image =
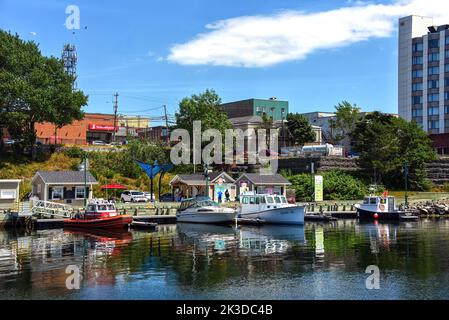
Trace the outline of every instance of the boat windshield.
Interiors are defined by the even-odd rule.
[[[281,202],[281,200],[279,196],[276,196],[274,197],[275,203],[280,204]]]
[[[285,196],[280,196],[281,202],[285,204],[286,202],[287,204],[287,200]]]
[[[269,196],[266,197],[266,202],[270,204],[274,203],[273,197]]]

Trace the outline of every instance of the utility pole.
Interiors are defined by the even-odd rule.
[[[169,134],[168,119],[167,114],[166,105],[162,106],[164,107],[165,120],[166,126],[166,143],[168,147],[169,145]]]
[[[115,100],[114,101],[114,117],[113,134],[113,140],[112,138],[114,145],[116,142],[116,124],[117,120],[118,102],[118,96],[119,96],[117,92],[114,95]]]

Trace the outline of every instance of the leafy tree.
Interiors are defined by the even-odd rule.
[[[425,169],[426,163],[436,159],[436,154],[431,146],[431,141],[427,134],[414,122],[408,122],[401,118],[397,118],[390,115],[386,115],[378,112],[374,112],[358,122],[351,136],[354,150],[360,153],[358,164],[363,168],[369,172],[375,171],[380,179],[387,187],[394,188],[399,188],[404,185],[403,172],[403,167],[406,162],[409,166],[409,180],[411,188],[417,190],[425,190],[429,188],[429,183],[426,177]]]
[[[316,136],[312,128],[312,126],[309,122],[307,118],[300,114],[296,113],[289,113],[287,116],[287,128],[290,133],[295,144],[299,145],[303,145],[306,143],[315,141]]]
[[[348,101],[343,101],[335,106],[336,112],[336,118],[329,121],[331,132],[325,132],[326,139],[328,143],[338,144],[344,140],[347,140],[349,136],[354,129],[357,122],[360,118],[360,109],[357,105],[349,103]]]
[[[36,140],[35,123],[50,122],[59,127],[69,124],[74,120],[80,120],[84,116],[81,107],[87,104],[87,97],[81,91],[73,90],[74,77],[66,73],[62,61],[54,57],[46,57],[42,55],[37,45],[31,41],[23,41],[16,35],[0,30],[0,127],[5,127],[15,140],[23,141],[23,145],[33,146]]]
[[[179,105],[179,110],[175,115],[177,128],[181,128],[188,131],[192,137],[193,129],[193,121],[201,121],[202,130],[213,129],[217,129],[224,135],[225,130],[231,128],[231,124],[227,116],[227,114],[220,110],[219,107],[221,103],[221,100],[217,93],[213,90],[207,89],[204,93],[191,95],[191,97],[187,97],[182,100]]]

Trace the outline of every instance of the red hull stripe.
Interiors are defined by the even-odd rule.
[[[84,220],[68,219],[64,220],[64,226],[68,227],[87,228],[124,228],[132,222],[133,218],[130,216],[118,216],[120,217],[115,217],[102,219]]]

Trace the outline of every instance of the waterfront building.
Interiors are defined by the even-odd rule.
[[[399,93],[398,108],[400,116],[408,121],[413,121],[420,125],[430,136],[433,141],[433,145],[439,154],[449,154],[449,24],[445,25],[435,26],[432,18],[414,15],[399,19],[399,80],[398,87]]]
[[[4,212],[10,210],[17,209],[19,204],[20,194],[20,184],[21,180],[17,179],[0,179],[0,212]]]
[[[89,171],[86,172],[86,182],[87,188],[85,188],[85,171],[38,171],[31,180],[32,190],[32,196],[44,201],[48,201],[73,205],[78,206],[83,206],[86,195],[88,200],[93,198],[93,186],[98,184],[97,181]]]
[[[169,183],[175,197],[181,197],[186,198],[195,197],[198,195],[208,195],[212,200],[216,201],[218,198],[218,193],[222,191],[222,199],[225,200],[225,191],[228,190],[230,194],[230,198],[233,200],[236,196],[236,190],[235,181],[231,176],[224,172],[213,172],[209,174],[208,188],[210,189],[206,192],[206,181],[203,173],[185,174],[178,174]]]
[[[289,181],[281,175],[279,174],[264,175],[257,173],[243,173],[235,182],[237,188],[237,192],[240,196],[243,192],[254,191],[259,194],[265,194],[263,193],[286,195],[286,188],[292,184]]]

